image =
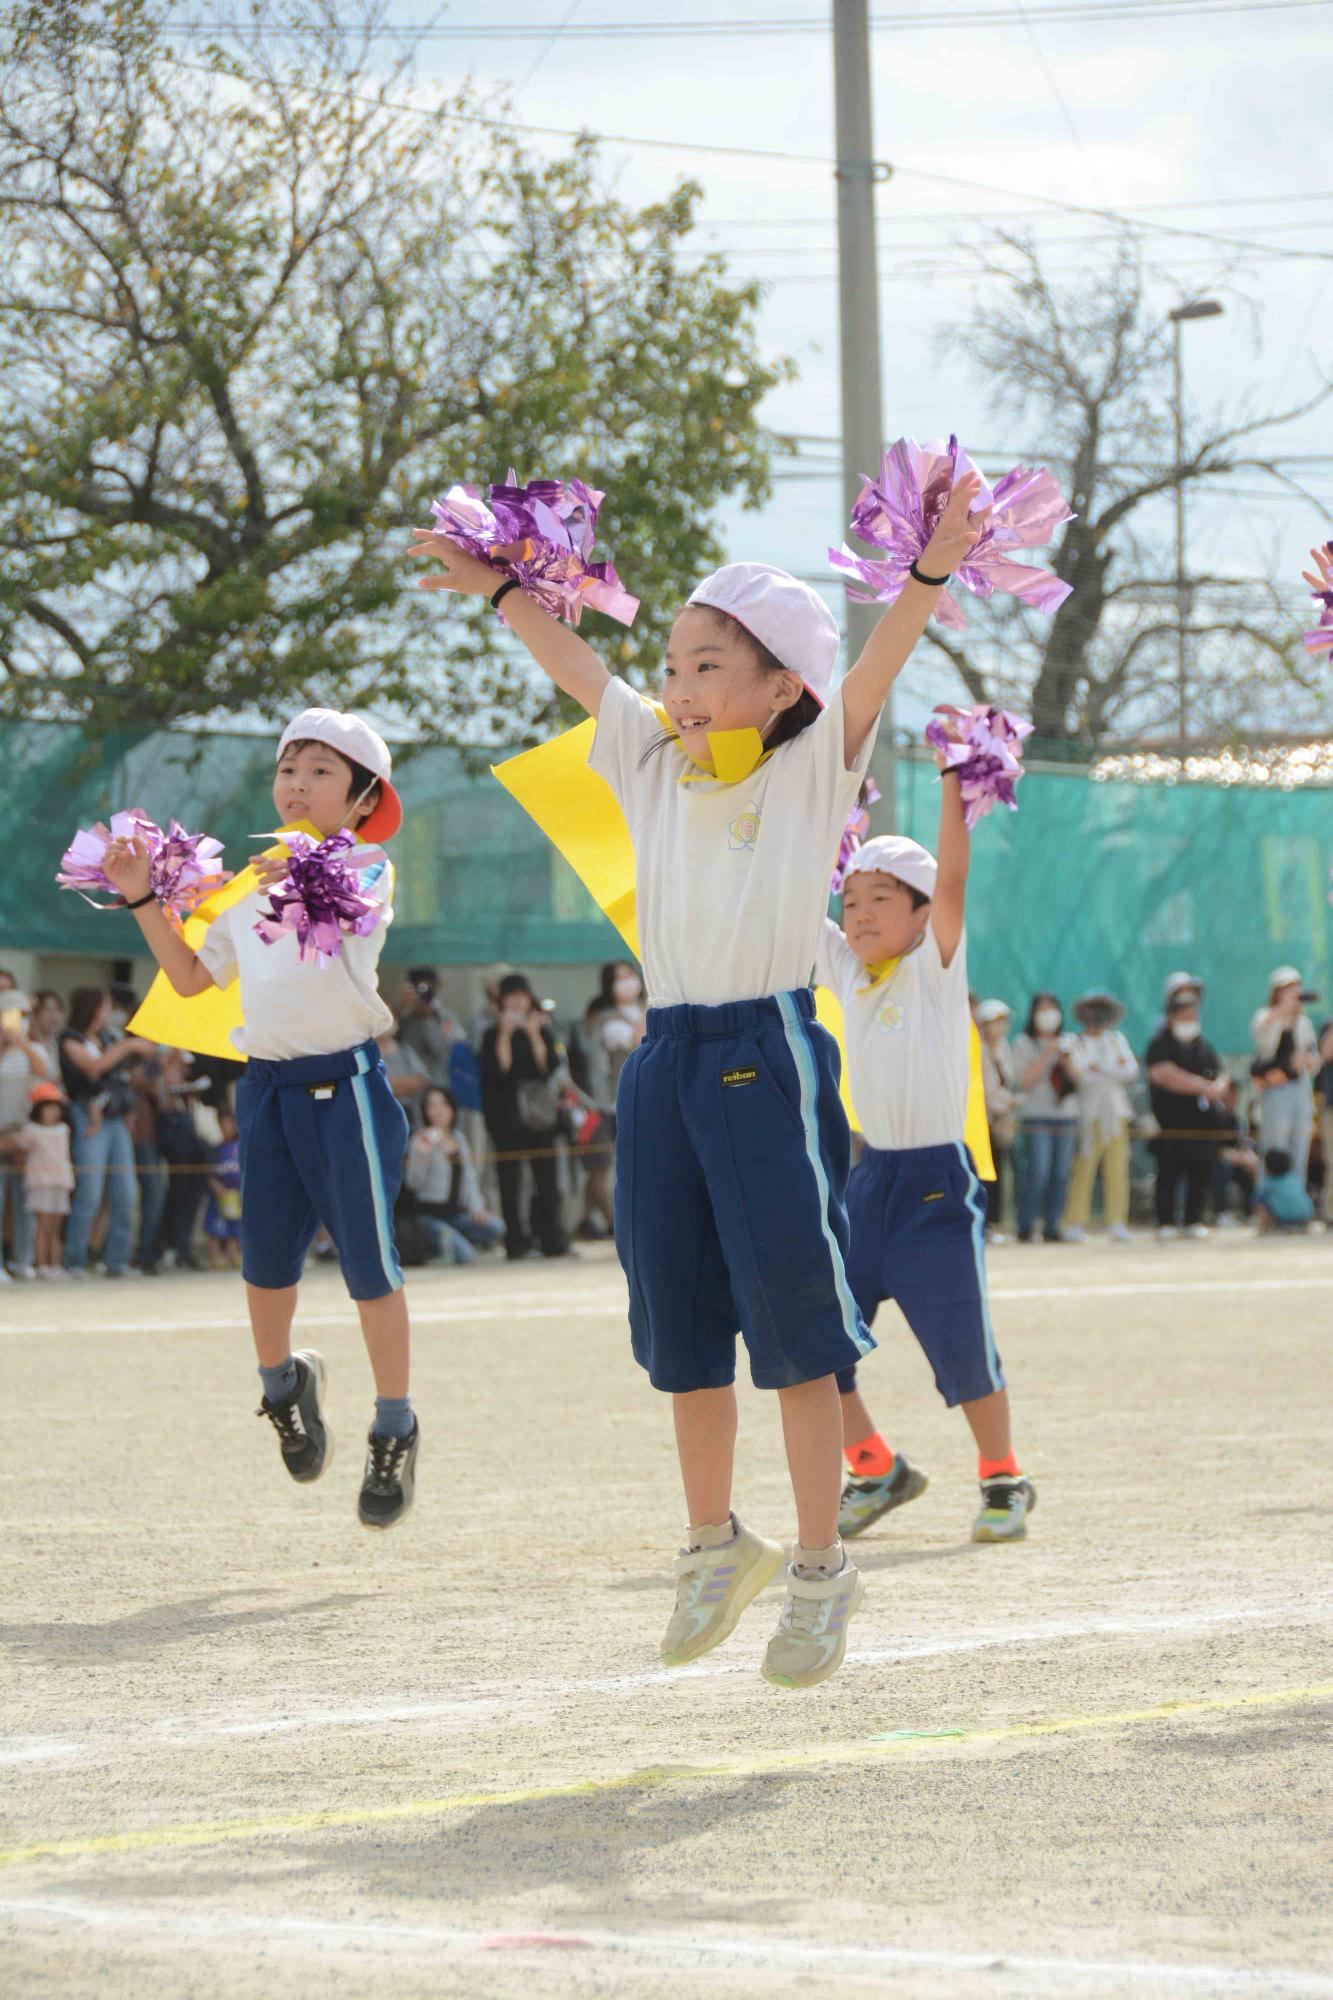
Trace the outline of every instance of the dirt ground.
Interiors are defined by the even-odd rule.
[[[29,2000],[242,2000],[392,1992],[397,2000],[890,1995],[896,2000],[1060,2000],[1138,1994],[1333,1996],[1329,1404],[1333,1237],[1261,1245],[1240,1234],[1202,1245],[1005,1249],[992,1254],[995,1320],[1014,1391],[1019,1450],[1041,1493],[1029,1540],[1008,1549],[970,1545],[974,1470],[962,1420],[938,1404],[923,1358],[891,1311],[863,1381],[884,1426],[932,1475],[928,1494],[855,1545],[869,1585],[841,1676],[810,1694],[772,1690],[756,1670],[779,1600],[772,1591],[706,1662],[670,1675],[656,1661],[680,1522],[668,1412],[629,1360],[621,1276],[610,1258],[417,1275],[415,1391],[424,1431],[417,1509],[392,1535],[369,1536],[354,1518],[370,1380],[352,1312],[334,1276],[311,1276],[300,1331],[327,1356],[336,1460],[313,1489],[288,1482],[258,1403],[238,1281],[225,1275],[5,1290],[0,1296],[4,1536],[0,1993]],[[737,1510],[768,1533],[793,1526],[773,1402],[745,1390]]]

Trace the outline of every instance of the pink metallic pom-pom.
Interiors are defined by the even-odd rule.
[[[904,438],[883,452],[879,480],[868,479],[853,509],[851,533],[886,552],[883,558],[864,557],[846,546],[828,553],[833,566],[871,587],[866,591],[848,590],[858,602],[894,602],[906,584],[912,563],[922,556],[957,480],[977,470],[954,436],[924,447]],[[971,516],[990,511],[976,544],[954,574],[954,580],[982,598],[1000,591],[1016,596],[1038,610],[1051,615],[1073,588],[1048,570],[1013,561],[1008,551],[1049,544],[1059,526],[1074,518],[1050,472],[1018,466],[992,486],[984,479]],[[961,631],[967,625],[958,603],[948,589],[940,589],[934,614],[942,625]]]
[[[1314,593],[1314,601],[1322,607],[1318,626],[1304,634],[1304,644],[1307,651],[1333,651],[1333,588]],[[1327,555],[1333,556],[1333,541],[1325,545]]]
[[[967,711],[946,705],[937,708],[925,730],[926,740],[944,756],[944,771],[958,771],[966,824],[969,830],[998,803],[1016,811],[1015,787],[1022,774],[1022,741],[1032,733],[1032,724],[1007,712],[984,704]]]
[[[626,625],[632,624],[639,601],[625,591],[611,562],[592,560],[597,519],[605,494],[575,478],[567,483],[539,479],[521,486],[512,468],[506,483],[490,485],[488,499],[473,487],[454,485],[432,506],[436,531],[496,569],[498,580],[510,576],[547,611],[577,627],[586,606],[596,609]],[[521,552],[503,556],[496,553],[500,548]]]
[[[386,863],[381,849],[358,844],[351,833],[343,829],[319,843],[301,832],[285,836],[290,858],[287,876],[269,892],[269,910],[257,918],[254,928],[265,943],[272,944],[288,934],[296,937],[299,962],[317,961],[328,966],[341,953],[344,936],[368,936],[383,919],[384,903],[364,893],[357,880],[360,871]]]
[[[831,883],[832,893],[841,893],[849,863],[864,843],[869,830],[871,806],[880,801],[881,793],[873,778],[868,777],[863,787],[864,796],[849,816],[842,835]]]
[[[208,836],[190,834],[173,818],[165,831],[138,808],[112,814],[109,826],[99,822],[90,829],[79,829],[62,858],[56,882],[79,893],[96,908],[123,908],[125,899],[103,870],[106,851],[112,841],[138,839],[145,843],[149,854],[151,890],[161,904],[181,915],[190,912],[202,899],[231,878],[221,867],[222,843]],[[113,898],[110,903],[99,903],[90,891]]]

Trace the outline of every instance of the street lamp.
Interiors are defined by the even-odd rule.
[[[1185,561],[1185,484],[1182,475],[1184,460],[1183,364],[1181,327],[1184,322],[1221,316],[1225,309],[1220,303],[1210,300],[1200,300],[1177,307],[1167,315],[1173,327],[1173,402],[1176,480],[1175,493],[1175,526],[1176,548],[1175,581],[1177,620],[1177,684],[1178,728],[1182,758],[1185,752],[1188,720],[1188,661],[1187,628],[1192,608]]]

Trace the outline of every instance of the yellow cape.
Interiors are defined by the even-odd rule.
[[[641,954],[637,927],[634,858],[628,829],[620,806],[603,778],[588,765],[596,724],[590,719],[555,738],[493,767],[493,774],[525,810],[577,874],[637,960]],[[965,1139],[982,1179],[995,1179],[984,1106],[979,1035],[972,1025]],[[842,1059],[841,1097],[854,1130],[858,1128],[847,1079],[842,1009],[835,995],[821,987],[816,994],[817,1019],[836,1039]]]
[[[200,1055],[245,1061],[232,1036],[243,1024],[239,978],[223,988],[211,985],[198,995],[184,997],[177,993],[163,972],[158,972],[142,1005],[128,1025],[129,1031],[162,1045],[184,1049]],[[184,942],[197,951],[212,921],[257,889],[258,883],[253,861],[206,899],[183,923]],[[277,830],[281,833],[302,832],[318,840],[323,837],[313,823],[303,822]],[[281,840],[263,854],[280,854],[283,849]]]

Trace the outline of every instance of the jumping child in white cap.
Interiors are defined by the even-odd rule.
[[[844,1192],[851,1140],[838,1097],[835,1045],[814,1020],[810,983],[838,842],[866,770],[883,701],[930,617],[937,589],[977,540],[967,515],[979,485],[966,479],[956,489],[914,575],[836,691],[837,623],[814,591],[784,572],[761,564],[731,564],[705,580],[674,620],[662,693],[668,725],[571,630],[446,538],[422,532],[419,550],[445,566],[423,586],[489,596],[541,667],[598,721],[591,762],[621,804],[634,846],[639,930],[650,1005],[645,1039],[626,1062],[618,1088],[616,1238],[629,1283],[633,1351],[656,1387],[671,1394],[689,1525],[677,1569],[677,1601],[661,1647],[668,1665],[692,1661],[727,1637],[745,1608],[784,1565],[783,1549],[742,1526],[732,1510],[736,1331],[744,1333],[754,1382],[778,1393],[798,1523],[783,1609],[762,1670],[779,1687],[809,1687],[837,1670],[863,1586],[838,1541],[841,1421],[835,1374],[873,1345],[847,1285]]]
[[[392,915],[393,869],[383,860],[358,872],[358,889],[383,904],[383,918],[367,936],[346,936],[331,963],[300,959],[293,931],[268,944],[255,932],[256,902],[288,872],[280,853],[256,861],[257,890],[215,916],[196,954],[169,922],[153,895],[142,841],[109,846],[105,863],[175,991],[186,998],[239,977],[246,1070],[236,1089],[243,1191],[242,1264],[263,1389],[261,1413],[273,1423],[288,1473],[302,1484],[318,1479],[331,1460],[333,1439],[321,1409],[326,1369],[317,1351],[290,1349],[298,1283],[307,1250],[321,1221],[330,1231],[361,1320],[378,1392],[358,1510],[364,1526],[383,1529],[396,1523],[411,1505],[420,1429],[409,1398],[409,1324],[392,1231],[393,1203],[403,1171],[408,1122],[387,1081],[376,1039],[394,1024],[377,986],[377,966]],[[326,709],[310,709],[288,724],[278,748],[273,798],[282,827],[308,822],[325,838],[346,826],[372,844],[392,837],[403,819],[385,741],[361,719]]]
[[[858,1307],[869,1324],[883,1299],[895,1299],[926,1354],[946,1405],[961,1406],[977,1445],[982,1504],[971,1533],[976,1542],[1021,1539],[1036,1496],[1013,1454],[1008,1394],[991,1323],[984,1265],[986,1198],[964,1139],[970,1064],[970,1021],[964,918],[970,847],[957,771],[943,770],[938,860],[905,836],[880,836],[865,843],[846,866],[842,926],[825,921],[817,975],[840,998],[844,1011],[849,1083],[866,1147],[849,1183],[847,1201],[851,1232],[848,1276]],[[858,1389],[854,1363],[839,1371],[845,1455],[852,1475],[841,1500],[840,1533],[849,1539],[924,1490],[927,1478],[881,1436]]]

